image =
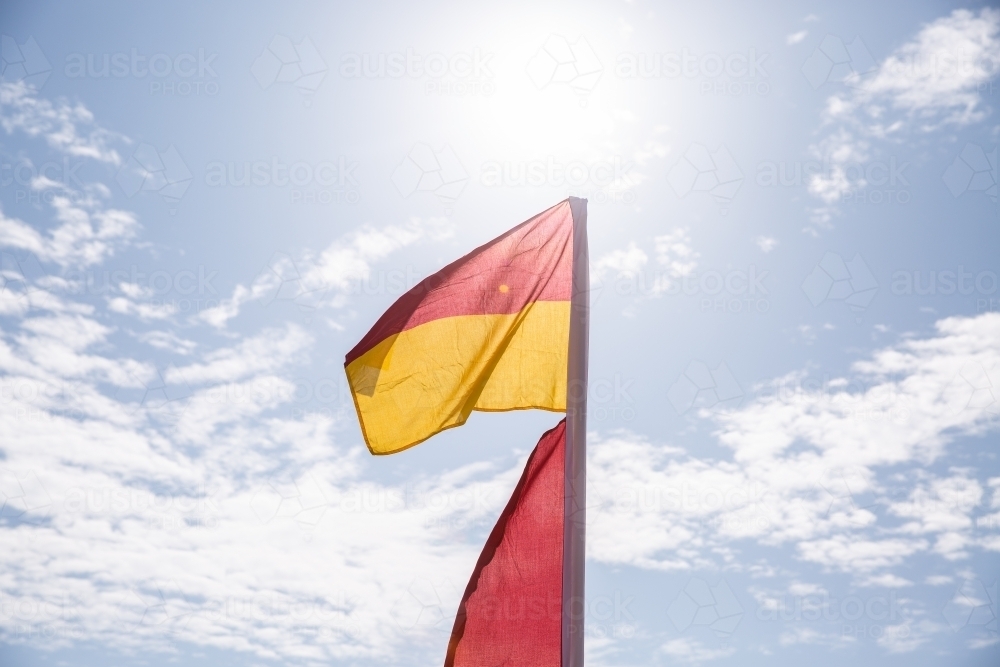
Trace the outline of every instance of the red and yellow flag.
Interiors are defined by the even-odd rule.
[[[568,417],[544,435],[532,453],[514,493],[489,538],[462,599],[447,652],[445,667],[583,667],[583,620],[572,611],[584,600],[584,561],[586,392],[589,319],[585,200],[571,198],[534,217],[427,278],[396,301],[345,359],[345,366],[365,441],[373,454],[392,454],[417,444],[443,430],[464,424],[473,410],[500,411],[534,408],[567,412]]]
[[[390,454],[409,448],[446,429],[462,425],[473,411],[503,411],[534,408],[556,411],[566,411],[570,313],[573,273],[574,226],[570,200],[566,200],[525,222],[420,282],[389,308],[366,335],[346,356],[345,367],[365,441],[373,455]]]

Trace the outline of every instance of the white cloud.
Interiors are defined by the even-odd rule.
[[[941,632],[945,629],[945,625],[924,619],[917,621],[912,621],[895,625],[888,625],[883,628],[882,634],[877,640],[878,644],[889,652],[895,654],[912,652],[929,641],[930,635]]]
[[[808,36],[808,30],[803,30],[787,35],[786,40],[786,44],[790,46],[800,43]]]
[[[216,349],[204,355],[204,361],[173,369],[167,373],[166,380],[199,384],[230,382],[242,379],[255,374],[268,373],[278,370],[300,357],[313,340],[311,335],[296,325],[289,324],[281,329],[269,329],[254,337],[245,339],[234,347]]]
[[[254,292],[243,285],[237,285],[234,289],[232,296],[227,299],[221,299],[219,305],[203,309],[197,314],[197,318],[216,328],[224,328],[229,320],[237,316],[242,305],[253,298]]]
[[[135,283],[121,282],[118,286],[122,293],[132,299],[146,298],[148,299],[154,295],[152,288]]]
[[[69,283],[59,278],[47,274],[38,259],[30,253],[18,252],[9,252],[0,250],[0,280],[3,284],[0,294],[0,315],[22,317],[32,310],[89,315],[93,313],[93,306],[63,299],[52,291],[65,291]]]
[[[653,275],[649,282],[642,281],[639,290],[646,297],[654,298],[669,290],[676,280],[692,273],[697,267],[700,254],[693,249],[688,228],[678,228],[668,233],[653,238],[653,250],[655,261],[659,268]],[[592,284],[596,283],[595,291],[601,288],[607,274],[614,272],[616,278],[631,280],[640,275],[650,259],[644,251],[631,242],[626,249],[617,249],[599,258],[596,262],[592,262],[591,277]]]
[[[761,235],[755,239],[755,243],[762,252],[767,253],[771,252],[778,244],[777,239]]]
[[[335,242],[329,246],[313,261],[306,261],[307,266],[303,278],[305,291],[322,288],[330,288],[343,292],[350,290],[358,281],[369,278],[372,268],[371,263],[384,259],[392,253],[425,238],[437,241],[449,238],[454,231],[446,219],[432,218],[425,221],[414,217],[408,224],[377,229],[365,228],[349,236],[346,240]]]
[[[922,27],[915,37],[895,50],[870,74],[855,76],[850,82],[853,87],[828,97],[823,123],[835,127],[811,151],[828,169],[812,176],[808,184],[809,192],[824,203],[812,211],[811,226],[804,230],[815,234],[817,228],[827,227],[837,211],[836,201],[868,185],[860,174],[864,169],[849,169],[849,165],[865,165],[870,159],[872,142],[901,136],[911,131],[927,132],[946,126],[962,126],[981,121],[988,114],[980,90],[1000,72],[1000,10],[985,8],[977,14],[967,10],[957,10]],[[905,182],[893,183],[893,187],[907,187]]]
[[[187,355],[194,351],[197,345],[194,341],[182,338],[172,332],[162,331],[150,331],[138,335],[137,338],[153,347],[173,352],[177,354]]]
[[[825,646],[835,648],[841,648],[850,643],[852,639],[841,634],[826,632],[822,632],[814,628],[808,627],[797,627],[784,631],[779,637],[779,644],[783,646],[792,646],[800,644]]]
[[[869,577],[859,582],[861,586],[888,588],[900,588],[912,586],[913,582],[909,580],[891,573],[886,573]]]
[[[13,632],[26,623],[51,631],[49,647],[69,646],[72,640],[102,643],[129,651],[169,651],[176,641],[242,652],[265,659],[340,660],[392,660],[426,646],[435,654],[447,639],[451,619],[486,533],[515,485],[524,461],[497,470],[487,464],[471,465],[397,485],[374,482],[360,442],[345,447],[331,418],[263,416],[275,407],[296,400],[296,385],[287,377],[288,365],[300,360],[313,339],[295,325],[271,330],[203,355],[197,363],[161,370],[120,357],[111,342],[112,328],[90,318],[63,314],[22,318],[19,330],[0,332],[0,431],[4,434],[0,464],[0,500],[7,500],[9,481],[39,480],[38,489],[19,521],[0,523],[8,572],[0,596],[3,609],[58,609],[57,616],[0,614],[0,632]],[[137,335],[142,341],[191,353],[195,344],[165,331]],[[417,613],[429,594],[435,601],[429,615]],[[193,393],[174,394],[189,382],[200,386]],[[141,297],[144,290],[126,285],[124,294]],[[54,561],[69,565],[62,569],[43,565]],[[104,386],[117,381],[127,392]]]
[[[43,261],[56,263],[64,267],[85,267],[103,262],[135,234],[138,224],[132,212],[113,209],[104,209],[93,199],[73,200],[65,196],[55,196],[52,200],[56,218],[61,224],[44,235],[21,220],[7,217],[0,210],[0,245],[30,251]]]
[[[893,514],[910,520],[899,528],[899,532],[916,535],[939,534],[933,550],[949,560],[957,560],[968,556],[967,547],[972,545],[971,529],[973,525],[972,513],[980,504],[983,498],[983,489],[978,482],[960,473],[947,478],[934,479],[928,484],[921,484],[912,490],[905,501],[890,504],[889,511]]]
[[[700,663],[728,657],[734,654],[736,649],[732,647],[716,648],[707,647],[696,640],[689,638],[678,638],[666,642],[660,649],[663,653],[674,659],[689,663]]]
[[[277,252],[249,286],[237,285],[230,298],[222,300],[218,306],[198,312],[197,319],[221,329],[232,319],[238,315],[243,304],[256,300],[268,302],[279,300],[291,301],[304,308],[315,308],[325,306],[339,307],[346,303],[347,295],[362,281],[369,279],[373,270],[373,264],[384,259],[394,252],[426,238],[437,241],[449,238],[454,231],[446,219],[432,218],[425,220],[414,218],[407,224],[376,229],[366,227],[332,243],[317,256],[308,253],[297,261]]]
[[[756,398],[739,408],[702,413],[716,422],[718,442],[732,451],[732,458],[708,462],[625,432],[593,440],[588,471],[598,507],[588,534],[590,556],[601,561],[664,570],[719,566],[712,551],[740,539],[753,539],[765,545],[793,544],[799,558],[827,569],[852,573],[869,585],[902,585],[888,570],[923,552],[951,561],[992,544],[976,539],[971,515],[985,503],[983,485],[960,470],[940,478],[923,471],[924,466],[942,457],[955,437],[997,429],[998,402],[978,386],[1000,386],[1000,313],[968,318],[948,318],[937,323],[937,336],[904,340],[854,364],[854,378],[839,378],[811,388],[803,376],[792,375],[754,388]],[[900,498],[898,483],[879,476],[880,470],[908,466],[917,482],[907,481],[909,492]]]
[[[614,272],[616,277],[622,277],[631,278],[639,274],[648,261],[648,257],[645,252],[638,248],[633,241],[626,249],[618,249],[606,254],[591,264],[591,281],[596,282],[602,281],[607,273]]]
[[[818,584],[802,582],[794,582],[788,586],[788,593],[793,596],[800,597],[822,595],[828,595],[828,593],[824,587]]]
[[[113,312],[125,315],[133,315],[144,321],[153,320],[160,320],[170,318],[177,312],[177,308],[174,304],[168,303],[159,304],[151,303],[142,303],[133,301],[125,297],[116,297],[108,299],[108,309]]]
[[[65,268],[91,267],[104,261],[133,236],[138,225],[131,213],[103,209],[108,189],[88,184],[81,193],[64,186],[52,201],[55,224],[45,232],[20,220],[0,216],[0,244],[20,250],[3,254],[4,279],[22,290],[4,289],[0,312],[6,317],[0,332],[0,505],[5,511],[0,533],[7,568],[0,596],[2,609],[58,609],[57,616],[0,614],[0,633],[13,634],[26,623],[46,631],[52,647],[95,641],[127,651],[170,651],[177,641],[247,653],[259,658],[318,662],[398,659],[426,643],[435,654],[447,640],[450,618],[487,532],[518,478],[524,461],[498,469],[482,464],[453,469],[403,485],[374,482],[361,443],[336,434],[343,429],[331,418],[301,412],[292,366],[305,360],[314,339],[294,324],[268,330],[215,349],[168,331],[126,332],[154,348],[188,356],[206,350],[187,365],[165,367],[129,358],[118,345],[116,317],[124,314],[158,320],[176,313],[149,303],[150,289],[122,282],[98,320],[91,305],[70,301],[79,286],[65,277],[21,270],[25,251]],[[434,219],[378,230],[364,229],[303,260],[290,287],[294,300],[327,290],[335,296],[308,303],[333,304],[389,254],[422,238],[441,239],[451,233],[447,222]],[[92,120],[84,108],[50,104],[5,87],[4,127],[41,137],[65,153],[116,162],[118,156],[103,143],[110,135],[79,130]],[[287,298],[285,274],[275,273],[246,288],[250,299]],[[427,602],[428,594],[438,602],[415,619],[413,607]],[[11,490],[37,480],[30,499]],[[274,409],[292,404],[296,417],[284,418]],[[237,310],[247,294],[237,292],[229,306]],[[24,513],[15,521],[7,521],[17,502]],[[232,317],[224,311],[211,325]]]
[[[693,250],[688,228],[678,228],[668,234],[657,236],[654,240],[657,261],[659,265],[667,268],[670,276],[676,278],[688,275],[697,267],[697,261],[701,254]]]
[[[296,325],[274,328],[215,349],[165,330],[130,335],[154,348],[188,356],[187,365],[164,368],[128,358],[116,344],[114,320],[95,319],[91,306],[66,302],[43,289],[37,292],[48,313],[17,307],[3,312],[23,319],[0,332],[0,430],[4,435],[0,472],[40,479],[44,491],[19,524],[0,523],[7,570],[0,601],[4,609],[60,609],[47,623],[56,645],[70,637],[138,652],[169,651],[179,642],[245,652],[261,659],[312,662],[386,662],[441,653],[460,594],[484,539],[519,475],[524,461],[444,470],[407,485],[382,481],[347,423],[299,410],[295,365],[306,363],[315,340]],[[703,567],[761,572],[733,546],[747,543],[784,550],[802,567],[850,573],[856,585],[897,588],[911,583],[892,569],[920,554],[944,563],[999,545],[977,538],[970,519],[982,507],[1000,508],[1000,478],[979,481],[968,469],[909,476],[908,494],[891,493],[886,468],[916,470],[941,459],[956,436],[995,429],[995,403],[986,402],[982,387],[999,387],[1000,315],[941,320],[936,335],[896,342],[852,367],[864,390],[849,393],[847,380],[805,390],[800,375],[777,379],[787,391],[760,390],[745,406],[712,414],[721,448],[710,457],[622,432],[592,437],[588,557],[604,563],[670,571]],[[375,270],[375,264],[406,245],[447,235],[445,225],[419,221],[380,230],[361,230],[296,263],[280,256],[203,322],[222,329],[248,300],[290,299],[303,307],[342,305],[356,284]],[[130,237],[135,220],[103,222],[101,206],[65,197],[54,233],[43,234],[19,221],[0,221],[2,237],[60,266],[89,266],[105,260]],[[665,276],[675,280],[696,270],[699,259],[684,228],[656,238],[652,255]],[[685,638],[668,640],[659,651],[674,661],[703,662],[730,657],[736,650]],[[151,293],[139,285],[124,282],[101,315],[128,314],[153,320],[173,313],[142,309]],[[633,276],[650,262],[647,253],[632,244],[597,261],[600,270]],[[911,651],[936,629],[932,623],[907,640],[900,625],[881,645],[888,651]],[[799,628],[781,642],[836,645],[836,640]],[[798,596],[827,594],[823,585],[800,581],[796,572],[787,591]],[[0,614],[0,628],[12,632],[26,619]],[[71,293],[63,279],[47,276],[35,283]],[[608,654],[614,643],[588,642],[589,655]]]
[[[923,27],[913,40],[900,47],[882,63],[871,81],[850,104],[851,109],[885,100],[895,108],[906,112],[924,124],[947,123],[965,125],[982,119],[980,86],[994,77],[1000,64],[1000,10],[985,8],[978,15],[968,10],[958,10]]]
[[[330,422],[271,422],[249,440],[214,431],[213,446],[222,450],[203,460],[176,460],[176,450],[161,451],[159,439],[121,428],[107,431],[102,442],[65,423],[48,424],[79,444],[79,453],[68,457],[55,440],[47,441],[21,423],[11,425],[24,441],[10,452],[17,464],[35,470],[52,501],[45,527],[30,528],[33,539],[7,540],[6,562],[18,565],[4,581],[4,609],[59,608],[59,617],[30,619],[33,624],[60,626],[52,646],[65,645],[68,638],[106,643],[126,650],[163,651],[176,641],[248,653],[259,657],[314,660],[393,660],[401,651],[440,650],[479,546],[462,539],[453,517],[495,516],[517,478],[505,474],[500,483],[482,476],[482,468],[458,470],[410,487],[380,485],[366,480],[355,456],[333,447]],[[109,450],[115,444],[116,465],[91,467],[99,458],[95,449]],[[273,472],[276,458],[288,464],[288,451],[304,455],[285,472]],[[54,560],[72,564],[71,569],[38,571],[37,564]],[[0,622],[9,632],[25,620],[6,613]],[[249,424],[244,416],[235,416],[228,428],[238,432]],[[468,498],[489,499],[469,511]],[[143,481],[146,475],[161,481],[156,487]],[[421,617],[419,603],[434,605]],[[106,571],[107,562],[116,563],[113,574]]]
[[[628,293],[639,293],[642,298],[655,298],[670,289],[674,280],[689,274],[696,268],[699,254],[692,249],[687,228],[678,228],[666,234],[653,238],[653,250],[657,265],[661,268],[654,272],[650,279],[646,280],[643,272],[649,260],[647,253],[631,241],[626,249],[617,249],[606,254],[591,263],[591,285],[594,295],[591,300],[595,303],[602,293],[607,277],[612,274],[614,280],[638,281],[627,289]],[[625,315],[631,315],[633,311],[629,308],[625,310]]]
[[[53,103],[45,99],[36,97],[34,89],[23,82],[0,82],[0,123],[9,134],[17,130],[32,136],[42,136],[52,148],[71,156],[86,157],[116,165],[121,162],[120,154],[107,144],[121,138],[95,124],[92,113],[81,104],[71,105],[65,102]]]
[[[150,377],[152,370],[148,365],[129,359],[111,359],[102,355],[85,353],[88,349],[98,344],[104,344],[111,329],[92,319],[78,315],[54,315],[27,318],[21,321],[22,333],[13,336],[13,347],[3,341],[5,337],[0,332],[0,368],[12,374],[29,374],[41,380],[74,380],[106,382],[119,387],[132,387]]]
[[[9,631],[26,622],[53,630],[51,646],[66,646],[70,639],[103,643],[127,650],[166,651],[176,641],[248,653],[259,657],[316,660],[387,660],[427,645],[435,653],[445,641],[459,597],[481,545],[481,537],[465,537],[471,526],[480,534],[489,528],[517,480],[523,461],[498,471],[486,464],[470,465],[399,486],[371,481],[359,444],[347,450],[335,438],[330,418],[260,419],[261,412],[289,400],[295,387],[284,377],[257,374],[243,387],[230,383],[202,389],[184,401],[185,407],[172,427],[157,424],[151,403],[128,405],[112,400],[83,406],[81,420],[61,417],[59,400],[22,402],[25,392],[14,392],[0,410],[5,456],[0,476],[38,477],[44,502],[33,503],[21,525],[0,524],[10,568],[0,599],[5,609],[58,609],[58,615],[23,618],[16,613],[0,615],[0,628]],[[231,359],[285,346],[296,333],[290,330],[222,354],[201,367],[188,367],[163,376],[201,373],[202,380],[253,373]],[[78,349],[102,342],[108,333],[94,322],[31,322],[28,331],[57,338],[72,333]],[[39,376],[47,370],[22,357],[22,370]],[[71,563],[68,569],[39,568],[39,563]],[[79,401],[89,388],[78,383],[71,388]],[[34,418],[19,417],[29,408]]]
[[[829,164],[829,171],[812,174],[808,186],[809,192],[829,204],[835,203],[845,194],[858,187],[862,187],[866,184],[863,178],[849,179],[845,166],[852,164],[860,164],[868,159],[868,145],[866,141],[856,140],[852,134],[842,127],[839,131],[826,138],[817,146],[812,148],[814,156],[823,159],[825,164]]]
[[[103,202],[110,197],[110,190],[102,183],[81,183],[73,173],[73,169],[62,183],[42,176],[36,176],[31,183],[32,188],[52,188],[53,197],[46,198],[59,224],[45,233],[21,220],[0,214],[0,246],[22,249],[35,254],[41,261],[57,263],[62,267],[86,267],[101,263],[129,241],[137,233],[138,223],[131,212],[105,207]],[[114,164],[121,162],[118,153],[106,145],[116,136],[94,124],[92,113],[81,104],[70,106],[64,102],[54,105],[50,101],[36,97],[32,88],[22,83],[0,82],[0,122],[8,133],[20,131],[31,137],[43,137],[51,147],[72,156],[90,158]],[[90,128],[87,137],[80,136],[81,128]]]

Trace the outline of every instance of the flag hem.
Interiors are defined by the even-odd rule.
[[[467,418],[458,423],[448,425],[429,435],[421,439],[407,445],[391,451],[377,452],[373,449],[369,441],[363,422],[360,418],[360,409],[357,403],[357,398],[353,391],[352,396],[356,411],[359,415],[358,421],[365,444],[371,455],[376,456],[387,456],[396,454],[407,450],[418,445],[447,430],[465,425]],[[542,410],[548,412],[566,414],[566,409],[557,409],[540,406],[525,406],[521,407],[502,409],[493,409],[473,408],[472,412],[496,413],[529,410]]]

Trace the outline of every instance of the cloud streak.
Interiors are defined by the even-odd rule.
[[[982,121],[990,112],[981,93],[983,86],[993,80],[1000,69],[1000,10],[986,8],[977,13],[967,10],[957,10],[922,27],[914,37],[891,53],[871,72],[853,73],[845,78],[846,90],[828,97],[822,120],[826,135],[810,149],[825,166],[824,171],[810,177],[807,190],[823,203],[812,210],[811,225],[804,230],[816,235],[818,229],[828,227],[837,210],[836,202],[867,185],[864,177],[850,171],[849,165],[863,165],[869,161],[875,145],[888,141],[899,141],[914,133],[925,133],[944,127],[961,127]]]

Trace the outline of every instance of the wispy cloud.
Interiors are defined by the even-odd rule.
[[[787,35],[786,40],[786,44],[790,46],[800,43],[808,36],[808,30],[803,30]]]
[[[89,158],[117,165],[122,161],[120,155],[109,143],[126,140],[123,136],[115,134],[97,125],[91,112],[81,104],[72,104],[62,101],[55,103],[39,97],[31,86],[22,82],[0,82],[0,123],[8,133],[21,131],[31,136],[43,137],[51,147],[68,155]]]
[[[985,486],[962,470],[939,476],[925,472],[926,465],[943,457],[949,444],[961,434],[983,433],[1000,429],[1000,397],[981,388],[1000,386],[1000,315],[988,314],[970,318],[948,318],[937,323],[937,336],[904,340],[854,364],[854,378],[836,379],[813,389],[799,376],[779,378],[754,389],[756,398],[741,407],[703,414],[718,423],[718,441],[733,452],[730,460],[708,461],[624,432],[595,439],[589,464],[590,486],[601,507],[588,534],[591,557],[603,561],[666,570],[713,566],[712,548],[737,539],[754,539],[766,545],[793,544],[801,560],[856,575],[863,581],[899,584],[890,569],[919,553],[936,555],[948,562],[965,558],[972,550],[1000,548],[976,534],[971,516],[985,503]],[[917,481],[892,482],[879,473],[890,468],[910,471]]]
[[[849,172],[848,165],[867,163],[875,142],[898,140],[910,133],[931,131],[947,126],[964,126],[983,120],[990,112],[981,93],[983,85],[995,78],[1000,57],[1000,10],[986,8],[977,13],[967,10],[957,10],[922,27],[915,36],[888,56],[871,72],[853,73],[846,78],[847,89],[828,98],[822,121],[827,130],[825,137],[812,147],[812,152],[827,168],[822,172],[811,176],[808,186],[810,193],[823,202],[812,210],[811,225],[805,230],[816,235],[817,230],[829,226],[841,198],[867,185],[863,177]]]
[[[638,274],[648,262],[648,255],[633,242],[624,249],[617,249],[602,256],[591,264],[591,281],[600,284],[609,273],[613,273],[617,276],[632,277]]]
[[[6,217],[0,210],[0,246],[18,248],[32,252],[45,262],[53,262],[65,267],[84,267],[101,263],[135,235],[138,225],[133,213],[121,210],[103,208],[100,202],[93,198],[73,200],[65,196],[54,196],[52,202],[59,225],[47,233],[42,233],[19,219]]]
[[[762,252],[767,253],[771,252],[778,244],[778,240],[772,237],[760,235],[755,239],[755,243]]]
[[[285,366],[304,351],[313,341],[312,337],[298,326],[290,324],[283,328],[266,330],[257,336],[244,339],[236,347],[216,349],[206,354],[203,362],[177,368],[168,373],[166,379],[200,384],[236,381],[257,373],[271,372]]]
[[[333,242],[318,255],[307,253],[297,260],[283,254],[276,254],[249,286],[236,285],[230,298],[223,299],[219,305],[200,312],[196,318],[217,328],[224,328],[228,321],[236,317],[245,303],[258,300],[272,301],[276,299],[292,301],[301,307],[314,308],[323,306],[338,307],[345,304],[349,293],[361,282],[370,279],[374,264],[399,250],[423,239],[442,240],[450,237],[453,230],[447,220],[438,218],[423,219],[413,218],[407,224],[378,228],[365,227]]]

